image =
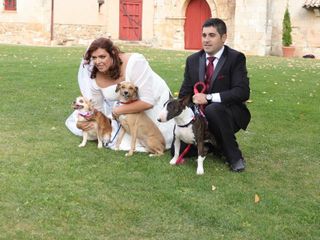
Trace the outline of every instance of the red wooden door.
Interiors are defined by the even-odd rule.
[[[119,39],[124,40],[141,40],[142,38],[142,0],[120,0],[120,10]]]
[[[210,8],[208,4],[205,0],[191,0],[188,5],[186,11],[186,18],[184,27],[185,45],[185,49],[200,49],[202,48],[201,39],[202,30],[202,26],[205,21],[206,20],[211,17],[211,12]]]

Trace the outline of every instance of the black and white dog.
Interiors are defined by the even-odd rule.
[[[209,150],[205,146],[205,142],[209,142],[213,145],[216,145],[216,142],[213,136],[209,131],[207,122],[205,117],[201,111],[196,105],[196,111],[193,111],[191,107],[188,106],[191,101],[191,96],[187,96],[181,99],[176,99],[170,98],[163,108],[158,117],[158,122],[166,122],[173,118],[175,122],[174,135],[175,138],[174,143],[174,155],[170,162],[171,165],[175,165],[179,156],[181,141],[185,142],[187,144],[195,144],[198,150],[197,167],[197,174],[200,175],[204,174],[203,163]]]

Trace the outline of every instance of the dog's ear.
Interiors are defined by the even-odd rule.
[[[139,97],[138,87],[136,85],[135,87],[135,98],[138,99]]]
[[[183,97],[179,100],[182,104],[184,106],[188,106],[191,102],[192,95],[190,94],[188,95],[187,95]]]
[[[97,105],[97,101],[93,99],[89,99],[88,102],[89,105],[93,107]]]
[[[90,100],[87,100],[88,106],[91,112],[94,108],[94,101],[92,99],[88,99]]]
[[[115,90],[116,94],[120,89],[121,84],[119,83],[118,83],[116,88]]]

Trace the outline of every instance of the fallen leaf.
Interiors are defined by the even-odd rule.
[[[255,194],[254,201],[255,203],[259,203],[260,202],[260,198],[258,194]]]

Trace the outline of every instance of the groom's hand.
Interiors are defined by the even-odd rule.
[[[202,93],[197,93],[193,95],[192,100],[194,104],[199,104],[197,105],[206,104],[208,103],[206,99],[206,94]]]

